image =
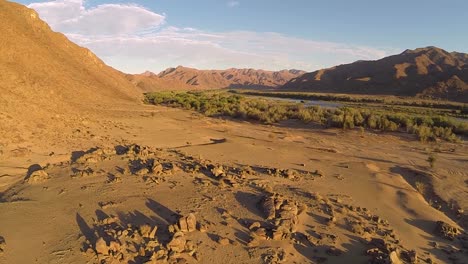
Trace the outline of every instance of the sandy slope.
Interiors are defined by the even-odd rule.
[[[63,133],[73,133],[70,129],[85,121],[92,115],[99,115],[100,109],[107,108],[113,105],[134,105],[140,100],[141,92],[125,79],[124,75],[116,70],[106,65],[90,51],[75,44],[68,40],[63,34],[52,32],[47,24],[40,19],[36,12],[21,5],[1,0],[0,5],[0,70],[0,150],[8,147],[10,143],[28,142],[34,140],[39,141],[43,137],[51,138]]]
[[[381,238],[404,253],[416,249],[421,264],[429,257],[439,263],[467,263],[464,253],[449,253],[463,248],[460,239],[453,242],[434,235],[435,221],[441,220],[456,225],[451,219],[428,204],[409,182],[408,173],[421,170],[439,177],[448,176],[436,188],[456,185],[467,176],[463,166],[468,157],[466,145],[442,144],[436,167],[432,172],[428,167],[426,149],[431,147],[400,136],[385,135],[304,128],[293,123],[276,127],[206,118],[191,112],[151,106],[133,110],[113,109],[102,113],[102,123],[88,123],[89,132],[47,148],[30,147],[24,157],[18,157],[14,152],[5,153],[0,168],[9,170],[7,177],[18,182],[3,188],[0,206],[0,236],[4,237],[6,244],[0,263],[97,263],[96,244],[101,236],[106,241],[132,242],[137,245],[119,249],[124,263],[142,263],[150,259],[155,251],[170,262],[185,260],[189,263],[326,263],[364,263],[372,258],[362,253],[377,246],[378,242],[368,243],[373,238]],[[267,219],[260,200],[274,192],[303,209],[291,233],[280,239],[270,239],[286,213],[281,213],[271,220]],[[190,232],[169,233],[170,226],[189,213],[196,215],[198,229]],[[29,166],[37,163],[44,167],[49,178],[23,181]],[[145,224],[158,227],[155,239],[139,238],[139,228]],[[149,147],[149,153],[122,152],[117,146],[129,146],[133,144]],[[128,224],[133,237],[114,238],[103,231],[126,229]],[[178,253],[172,241],[177,234],[190,241],[183,252]],[[274,168],[293,169],[297,172],[291,177],[267,171]],[[462,194],[466,188],[458,185],[462,192],[446,193],[448,199],[468,200]],[[162,173],[145,169],[148,161],[162,164]],[[76,160],[93,147],[100,147],[104,152]],[[218,164],[227,175],[215,177]],[[108,215],[118,223],[106,225]],[[248,228],[255,222],[259,222],[260,227]],[[88,168],[94,172],[89,175],[84,173]],[[200,171],[192,171],[198,163]],[[140,254],[140,246],[147,250]]]

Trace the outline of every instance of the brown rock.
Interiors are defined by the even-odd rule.
[[[109,249],[105,240],[101,237],[96,241],[95,248],[95,249],[98,254],[107,255],[109,254]]]
[[[268,238],[267,233],[265,228],[260,228],[256,229],[256,230],[252,232],[253,237],[255,237],[261,240],[266,240]]]
[[[260,222],[255,222],[253,223],[249,226],[249,230],[254,230],[261,227],[261,226]]]
[[[48,174],[45,170],[41,169],[40,169],[33,172],[26,178],[26,182],[32,184],[44,182],[50,178]]]
[[[156,237],[156,233],[158,228],[158,226],[155,226],[151,232],[150,232],[148,237],[151,239],[154,239]]]
[[[220,237],[218,240],[218,242],[219,244],[224,246],[230,244],[230,240],[228,238],[224,238]]]
[[[397,252],[395,251],[393,251],[389,254],[390,264],[402,264],[402,262],[399,257]]]
[[[214,176],[218,178],[225,176],[225,172],[222,166],[220,164],[219,166],[215,166],[211,171]]]
[[[197,223],[196,216],[192,213],[190,213],[186,218],[187,227],[189,232],[195,231],[196,229]]]
[[[197,223],[195,215],[192,213],[191,213],[186,217],[181,217],[179,220],[179,225],[180,231],[185,232],[191,232],[196,230]]]
[[[139,229],[140,233],[142,237],[148,238],[151,231],[152,230],[150,225],[146,224],[139,227]]]
[[[109,246],[108,250],[112,252],[117,253],[121,251],[121,245],[116,241],[111,241]]]
[[[438,235],[446,239],[451,240],[455,239],[457,236],[461,234],[460,230],[457,228],[449,224],[442,221],[438,221],[436,222],[435,233]]]
[[[171,241],[167,244],[167,248],[171,251],[176,252],[180,252],[184,251],[186,242],[186,240],[183,233],[182,232],[178,232],[176,233],[175,233]]]
[[[413,264],[417,263],[418,258],[417,253],[415,250],[413,250],[405,252],[405,257],[409,263]]]
[[[162,164],[158,163],[160,162],[154,161],[154,163],[152,167],[151,166],[151,171],[153,174],[160,175],[163,173],[163,168]]]
[[[269,196],[270,197],[265,197],[262,202],[261,206],[266,217],[266,219],[274,219],[276,215],[275,203],[273,197]]]
[[[5,237],[0,236],[0,254],[2,254],[5,250],[6,246],[6,242],[4,238]]]

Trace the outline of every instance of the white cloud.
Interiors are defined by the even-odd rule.
[[[230,1],[226,4],[230,7],[235,7],[240,5],[240,2],[238,1]]]
[[[110,65],[125,72],[136,73],[148,70],[157,72],[169,67],[180,65],[204,69],[220,69],[233,67],[242,68],[258,68],[276,70],[290,68],[313,70],[363,59],[376,59],[388,55],[388,51],[374,48],[336,43],[316,41],[292,37],[277,33],[269,32],[234,31],[230,32],[209,32],[192,28],[180,28],[164,25],[166,17],[139,6],[131,5],[106,4],[90,8],[85,7],[82,0],[58,0],[53,2],[35,3],[30,5],[56,30],[63,32],[73,41],[89,48]]]
[[[157,14],[140,6],[134,5],[108,4],[104,4],[90,9],[86,9],[83,0],[58,0],[50,2],[29,4],[29,7],[35,9],[45,21],[47,21],[54,30],[70,34],[97,35],[106,35],[129,34],[136,33],[143,30],[160,26],[164,23],[165,19],[164,15]]]

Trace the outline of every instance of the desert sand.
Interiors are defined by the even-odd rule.
[[[2,169],[2,193],[0,207],[0,233],[5,242],[0,261],[8,263],[100,263],[194,263],[365,263],[370,260],[385,261],[391,257],[410,263],[411,256],[417,255],[417,263],[467,263],[463,239],[448,240],[435,231],[439,220],[461,230],[458,223],[464,216],[438,210],[429,204],[428,197],[423,197],[412,182],[416,176],[441,196],[437,202],[458,201],[459,209],[466,209],[466,162],[468,157],[466,145],[441,143],[436,166],[432,170],[427,163],[427,149],[434,146],[420,143],[400,134],[378,134],[367,132],[316,129],[292,123],[270,126],[204,117],[192,112],[155,106],[135,106],[133,110],[115,109],[102,112],[100,120],[89,120],[79,129],[87,132],[53,145],[30,144],[21,156],[15,149],[3,153],[0,165]],[[185,226],[190,215],[192,223],[190,228]],[[454,229],[449,234],[458,235],[458,230]]]
[[[143,104],[140,90],[125,79],[123,74],[106,65],[88,50],[78,47],[61,34],[52,32],[35,12],[20,5],[0,0],[0,90],[0,263],[256,263],[468,263],[466,226],[468,146],[466,142],[454,144],[446,142],[420,143],[413,136],[401,133],[383,133],[372,131],[327,129],[292,121],[269,125],[206,117],[190,111]],[[437,153],[433,168],[427,160],[430,153]]]

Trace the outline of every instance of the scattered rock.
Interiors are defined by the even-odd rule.
[[[151,167],[150,172],[154,174],[159,175],[163,174],[163,165],[160,163],[156,161],[154,161],[153,165]]]
[[[392,251],[389,255],[390,264],[402,264],[402,262],[399,257],[397,251]]]
[[[442,221],[438,221],[436,222],[435,233],[438,235],[446,239],[450,240],[454,240],[457,236],[461,234],[460,230],[457,228],[449,224]]]
[[[230,244],[230,240],[228,238],[224,238],[220,237],[219,236],[218,241],[219,244],[224,246]]]
[[[180,218],[178,223],[180,231],[183,232],[191,232],[196,230],[197,223],[196,216],[192,213],[191,213],[186,217],[182,217]]]
[[[286,252],[281,248],[271,248],[262,256],[263,262],[269,264],[274,264],[283,263],[287,260],[286,257]]]
[[[297,202],[287,199],[277,194],[267,195],[263,197],[260,203],[261,208],[265,215],[266,219],[271,221],[274,226],[271,235],[273,239],[278,240],[288,237],[292,233],[296,232],[296,227],[299,221],[298,215],[299,213],[299,207]],[[303,210],[307,210],[304,207]]]
[[[219,178],[224,177],[222,176],[226,176],[223,166],[219,165],[215,166],[211,169],[211,171],[214,177]]]
[[[146,224],[141,226],[140,227],[140,233],[142,237],[147,238],[154,239],[158,228],[159,227],[155,226],[152,228],[150,225]]]
[[[95,175],[93,169],[87,167],[84,169],[74,169],[74,173],[72,177],[72,178],[79,177],[87,177]]]
[[[276,214],[275,203],[274,198],[271,196],[267,196],[266,198],[265,196],[261,203],[261,206],[265,215],[266,219],[271,219],[275,218]]]
[[[5,252],[6,246],[6,242],[4,237],[0,236],[0,255],[3,254],[4,250]]]
[[[261,226],[260,222],[256,222],[252,223],[249,227],[249,230],[254,230],[260,228]]]
[[[101,161],[106,159],[108,155],[114,154],[115,152],[98,148],[94,148],[89,150],[79,157],[75,159],[74,160],[72,156],[72,161],[79,164],[93,163],[97,163]]]
[[[41,167],[33,171],[29,172],[25,179],[26,182],[31,184],[40,183],[47,181],[50,178],[47,172]]]
[[[108,255],[109,251],[109,249],[105,240],[101,237],[96,241],[95,248],[97,254]]]
[[[410,250],[412,251],[408,251],[404,252],[404,257],[409,263],[413,264],[417,263],[418,258],[417,253],[415,250]]]
[[[186,243],[186,240],[184,236],[184,233],[180,232],[176,232],[178,233],[175,233],[171,241],[167,244],[167,248],[171,251],[175,252],[179,252],[177,253],[184,251]]]

